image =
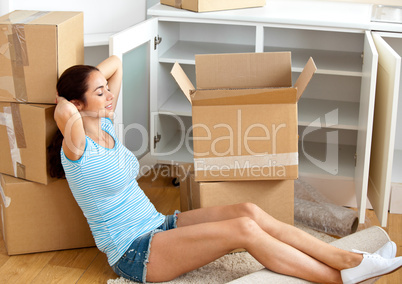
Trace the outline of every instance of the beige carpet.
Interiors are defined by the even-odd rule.
[[[243,276],[259,270],[264,267],[258,262],[247,252],[240,252],[238,253],[228,254],[205,266],[181,276],[172,281],[162,283],[177,284],[198,284],[202,283],[213,284],[221,284],[226,283]],[[311,229],[301,224],[297,223],[296,226],[326,242],[330,242],[336,239],[325,234]],[[107,284],[133,284],[137,282],[129,281],[123,278],[109,279]]]

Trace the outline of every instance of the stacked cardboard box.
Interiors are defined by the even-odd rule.
[[[47,156],[46,149],[57,130],[57,126],[54,121],[53,116],[55,106],[42,104],[0,102],[0,153],[1,157],[0,166],[0,173],[7,174],[16,177],[44,184],[48,184],[52,180],[48,174]]]
[[[177,178],[180,185],[180,209],[182,212],[187,211],[193,209],[192,195],[191,190],[191,182],[190,178],[194,175],[194,164],[190,163],[185,163],[187,164],[180,164],[176,165],[178,169],[176,172],[178,172]]]
[[[57,78],[66,69],[75,64],[82,64],[84,60],[83,33],[83,14],[79,12],[50,12],[28,11],[15,11],[0,17],[0,76],[0,129],[1,133],[0,144],[1,158],[0,172],[40,183],[47,184],[50,180],[47,174],[46,155],[46,149],[57,129],[53,117]]]
[[[55,105],[56,84],[59,75],[70,66],[84,63],[83,28],[83,13],[76,12],[15,11],[0,17],[0,139],[1,216],[3,236],[9,254],[15,254],[86,246],[94,244],[90,231],[82,212],[71,195],[66,180],[51,179],[48,173],[47,149],[57,129],[53,116]]]
[[[9,255],[85,247],[94,246],[94,240],[85,217],[75,200],[65,179],[60,179],[52,182],[47,185],[16,178],[6,175],[0,174],[0,190],[2,202],[1,206],[2,228],[4,242]]]
[[[290,52],[196,55],[196,90],[180,66],[176,62],[171,73],[192,105],[194,161],[194,182],[191,190],[193,207],[205,207],[215,205],[218,198],[221,205],[226,202],[220,197],[232,195],[231,187],[242,188],[234,193],[238,198],[232,200],[232,203],[247,201],[256,203],[261,201],[261,207],[277,218],[293,224],[293,180],[298,178],[298,140],[297,103],[316,70],[314,61],[310,58],[294,86],[292,86],[291,56]],[[265,187],[267,191],[281,196],[270,196],[266,192],[252,193],[255,189]],[[284,208],[279,211],[272,210],[274,205],[269,202],[270,197],[281,201],[276,204],[276,208]],[[292,206],[283,207],[291,199]],[[205,199],[206,195],[214,195],[214,198]],[[200,200],[194,202],[195,192]],[[276,188],[282,188],[278,193],[274,193]],[[214,191],[208,190],[212,185]]]

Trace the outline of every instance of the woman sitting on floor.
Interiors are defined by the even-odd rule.
[[[138,159],[118,141],[113,125],[112,120],[121,85],[122,75],[121,61],[113,55],[95,67],[80,65],[69,68],[61,76],[57,84],[57,105],[54,116],[60,131],[52,157],[59,161],[53,163],[52,175],[59,177],[65,176],[76,200],[87,218],[98,248],[107,255],[109,264],[117,274],[131,280],[142,282],[162,282],[172,280],[180,275],[203,266],[236,249],[243,248],[267,268],[276,272],[320,283],[356,283],[391,272],[402,267],[402,257],[395,258],[396,252],[394,243],[390,242],[375,254],[352,252],[339,249],[317,239],[293,226],[280,222],[252,203],[198,209],[166,216],[158,212],[138,185],[136,179],[139,169]]]

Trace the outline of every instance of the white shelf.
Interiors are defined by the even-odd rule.
[[[282,51],[290,51],[292,54],[292,72],[301,72],[310,57],[313,57],[318,69],[316,73],[319,74],[337,75],[361,77],[362,73],[361,69],[362,63],[361,53],[355,52],[340,52],[304,49],[288,48],[265,47],[265,52]],[[195,54],[239,53],[255,52],[255,47],[248,45],[222,44],[223,43],[201,42],[179,41],[158,58],[160,63],[173,63],[178,62],[181,64],[195,64]]]
[[[166,146],[165,148],[159,150],[158,153],[164,153],[162,154],[154,154],[157,159],[157,162],[162,164],[181,163],[181,162],[186,163],[193,163],[193,155],[188,151],[186,143],[181,142],[182,132],[177,131],[177,133]],[[191,146],[191,152],[192,150],[192,144]],[[178,149],[178,144],[180,146]]]
[[[354,158],[356,150],[355,151],[355,146],[344,145],[340,145],[337,147],[338,151],[338,160],[330,161],[326,161],[326,151],[328,146],[326,143],[306,142],[304,144],[304,148],[308,154],[312,154],[313,158],[306,156],[299,142],[299,174],[308,177],[350,180],[354,178],[354,172],[355,162]],[[182,133],[178,131],[177,135],[174,135],[172,139],[164,149],[160,149],[158,153],[167,153],[169,154],[155,155],[159,163],[166,163],[168,164],[176,162],[193,163],[193,155],[189,151],[185,143],[181,143],[180,138]],[[314,164],[313,159],[316,159],[325,162],[324,166],[320,165]],[[335,170],[336,174],[329,171]],[[178,144],[180,146],[177,150]]]
[[[298,112],[298,124],[302,126],[321,127],[339,129],[354,130],[358,130],[358,120],[359,104],[355,103],[314,99],[301,99],[298,104],[299,111]],[[179,88],[175,93],[171,95],[169,99],[160,107],[159,111],[171,113],[181,116],[191,116],[192,114],[191,105]],[[338,124],[327,126],[320,123],[313,123],[317,118],[321,118],[325,119],[325,115],[334,110],[338,110]],[[325,123],[330,124],[330,121],[322,121]]]
[[[202,17],[205,19],[218,19],[230,21],[245,22],[257,22],[269,24],[281,24],[286,25],[326,27],[344,29],[365,29],[370,28],[371,4],[349,3],[344,3],[337,1],[313,1],[277,0],[269,0],[264,7],[256,8],[228,10],[209,13],[196,13],[160,4],[155,5],[148,10],[148,15],[157,16],[161,17],[165,16],[195,19]]]
[[[303,151],[300,141],[299,143],[299,171],[301,175],[312,177],[330,177],[331,179],[336,178],[354,178],[355,170],[355,159],[356,147],[348,145],[340,145],[337,147],[338,157],[338,161],[326,161],[327,148],[332,146],[325,143],[305,142],[303,145],[307,154],[308,154],[314,157],[312,158],[307,157]],[[325,163],[322,165],[317,165],[312,161],[321,161]],[[337,171],[336,175],[331,173],[332,170]]]
[[[159,58],[159,62],[166,63],[175,63],[176,61],[182,64],[190,64],[195,65],[195,54],[206,54],[229,53],[244,53],[255,52],[255,46],[246,45],[224,44],[220,43],[202,42],[179,41],[163,54]]]
[[[101,33],[97,34],[85,34],[84,37],[84,45],[85,47],[98,46],[105,45],[109,45],[109,37],[114,34],[112,33]]]
[[[305,126],[320,127],[341,129],[352,130],[358,130],[359,108],[359,103],[346,102],[340,101],[325,100],[313,99],[302,99],[298,103],[298,124],[301,126]],[[325,115],[333,111],[334,110],[338,110],[337,121],[325,121]],[[324,125],[321,124],[321,121],[315,122],[320,117],[323,121]]]
[[[362,62],[361,53],[357,52],[347,52],[331,51],[307,49],[275,47],[265,46],[264,48],[264,52],[284,51],[290,51],[292,54],[292,72],[301,72],[311,56],[312,56],[317,67],[317,71],[316,74],[341,75],[346,76],[351,76],[362,77]]]
[[[178,89],[175,93],[171,95],[169,99],[159,108],[159,111],[162,112],[172,113],[181,116],[192,116],[192,113],[191,104],[180,89]]]

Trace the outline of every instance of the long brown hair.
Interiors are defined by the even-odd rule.
[[[59,96],[63,97],[69,101],[73,100],[82,101],[86,106],[86,101],[85,94],[88,89],[88,78],[93,71],[99,71],[99,69],[93,66],[85,65],[75,65],[65,70],[58,80],[56,88]],[[49,172],[51,177],[61,178],[65,178],[65,173],[61,163],[61,149],[63,138],[62,132],[58,129],[51,143],[48,147],[48,156]]]

